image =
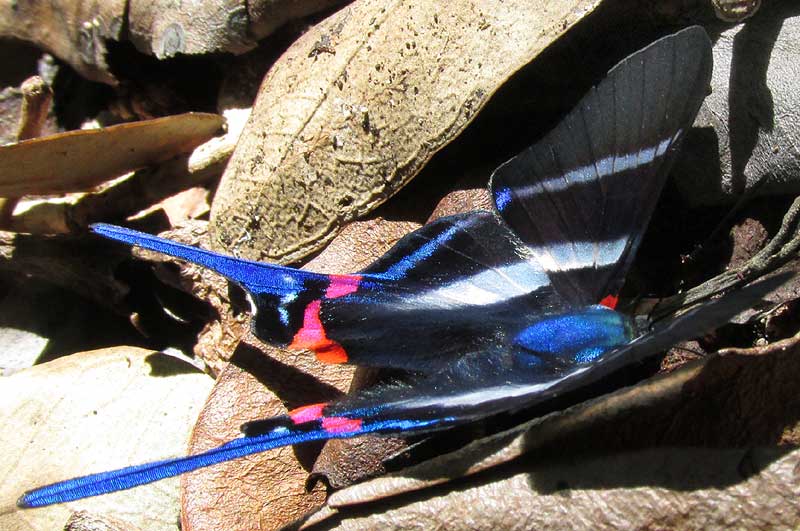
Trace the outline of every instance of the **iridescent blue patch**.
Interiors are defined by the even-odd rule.
[[[571,313],[547,317],[532,324],[519,333],[514,340],[514,344],[533,353],[551,354],[570,359],[579,364],[591,362],[605,352],[628,343],[633,337],[633,328],[628,317],[606,307],[597,305]]]

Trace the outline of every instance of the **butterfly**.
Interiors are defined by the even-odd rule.
[[[439,431],[487,417],[536,407],[544,411],[562,395],[597,383],[630,366],[657,356],[676,342],[704,333],[757,302],[775,284],[767,281],[692,308],[666,322],[635,319],[616,311],[618,296],[681,141],[705,97],[712,66],[711,43],[702,27],[690,27],[657,41],[621,61],[548,135],[493,171],[489,184],[495,211],[476,211],[439,219],[402,238],[392,249],[364,270],[351,275],[328,275],[230,257],[116,226],[96,223],[91,229],[102,236],[190,261],[216,271],[244,288],[251,303],[254,334],[263,341],[289,349],[312,351],[320,361],[410,370],[407,380],[374,386],[332,402],[306,405],[281,416],[245,423],[242,436],[207,452],[76,478],[28,491],[18,500],[19,507],[38,507],[125,489],[258,452],[309,441],[373,434],[402,435]]]

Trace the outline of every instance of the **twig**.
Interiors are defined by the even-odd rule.
[[[17,136],[18,142],[40,136],[48,115],[52,100],[53,93],[49,85],[40,76],[32,76],[24,81],[20,88],[22,95],[22,103]],[[18,202],[19,197],[0,198],[0,227],[5,228],[10,226],[14,210]]]

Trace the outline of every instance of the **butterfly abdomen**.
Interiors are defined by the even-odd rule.
[[[539,357],[544,364],[580,364],[590,362],[604,353],[630,342],[634,336],[634,327],[631,319],[604,306],[596,305],[573,312],[547,316],[526,327],[514,339],[514,345],[522,349],[521,353],[529,364]]]

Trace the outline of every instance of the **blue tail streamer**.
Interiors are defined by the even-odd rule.
[[[399,432],[437,423],[437,420],[416,421],[404,419],[391,419],[365,423],[357,430],[346,432],[331,432],[322,428],[314,421],[302,424],[293,429],[281,427],[263,435],[239,438],[203,453],[179,458],[168,459],[75,478],[34,489],[27,492],[18,499],[17,506],[21,508],[33,508],[71,501],[127,489],[253,454],[284,446],[324,439],[347,438],[374,432]]]

